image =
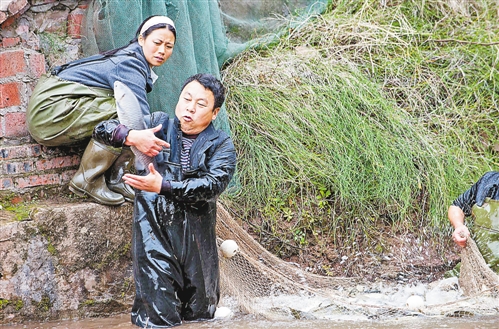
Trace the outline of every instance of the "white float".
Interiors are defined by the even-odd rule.
[[[231,317],[233,314],[233,312],[227,307],[218,307],[215,312],[214,317],[214,319],[223,319]]]
[[[406,306],[409,307],[407,308],[413,311],[421,311],[424,307],[424,300],[421,296],[417,295],[413,295],[409,297],[406,302]]]
[[[224,257],[231,259],[239,250],[239,248],[237,244],[234,240],[224,240],[220,246],[221,251]]]

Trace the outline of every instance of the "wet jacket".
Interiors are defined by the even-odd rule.
[[[472,212],[472,208],[475,204],[480,207],[482,206],[486,198],[489,198],[495,200],[499,200],[499,172],[491,171],[486,173],[475,183],[466,191],[459,196],[452,204],[462,209],[466,217],[467,216],[471,216]]]
[[[178,119],[169,119],[165,113],[154,112],[151,118],[150,128],[163,122],[163,129],[155,135],[170,143],[171,147],[155,157],[159,171],[170,187],[162,189],[161,194],[140,191],[136,190],[132,245],[132,254],[136,287],[136,296],[132,310],[132,322],[140,327],[156,328],[167,327],[179,324],[184,320],[212,319],[219,299],[219,268],[215,229],[216,219],[216,202],[218,197],[227,187],[235,169],[236,163],[236,156],[234,147],[230,137],[210,124],[195,140],[190,151],[190,169],[183,173],[180,163],[182,133]],[[116,142],[118,123],[115,119],[97,126],[93,137],[112,145]]]

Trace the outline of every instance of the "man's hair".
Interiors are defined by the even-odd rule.
[[[192,76],[187,79],[184,83],[181,89],[182,91],[186,85],[193,81],[198,81],[205,89],[209,89],[213,93],[215,101],[213,110],[217,108],[221,107],[225,100],[225,88],[221,82],[217,78],[210,74],[206,73],[199,73]]]

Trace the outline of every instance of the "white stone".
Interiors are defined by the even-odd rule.
[[[0,3],[0,11],[2,11],[6,12],[8,9],[9,5],[15,1],[16,0],[1,0]]]

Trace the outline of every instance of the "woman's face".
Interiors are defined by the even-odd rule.
[[[174,46],[175,38],[173,33],[167,28],[154,29],[145,39],[142,35],[139,36],[138,41],[142,48],[146,59],[150,66],[151,67],[155,67],[160,66],[165,63],[167,59],[171,56]]]

